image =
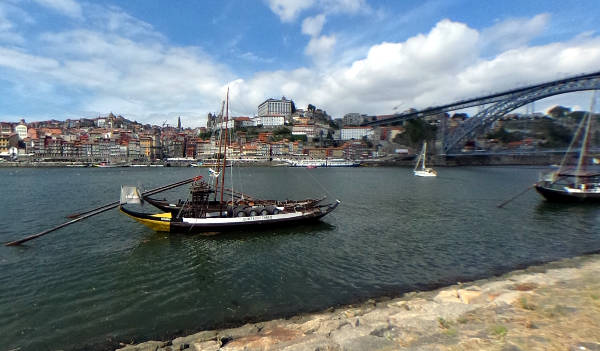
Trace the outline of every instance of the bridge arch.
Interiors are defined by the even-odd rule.
[[[443,154],[447,154],[454,149],[487,128],[493,123],[503,116],[511,111],[535,101],[549,97],[579,91],[596,90],[600,90],[600,76],[596,75],[591,77],[584,77],[577,79],[546,84],[525,89],[517,93],[510,94],[507,98],[497,102],[483,109],[475,115],[468,119],[461,125],[452,131],[452,133],[445,136],[443,148]]]

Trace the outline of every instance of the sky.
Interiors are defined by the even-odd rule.
[[[208,112],[218,112],[229,88],[230,114],[236,116],[254,116],[259,104],[269,98],[288,97],[301,109],[312,103],[337,119],[350,112],[378,115],[437,105],[573,75],[600,71],[600,35],[597,30],[600,2],[593,0],[515,0],[493,1],[468,0],[227,0],[0,0],[0,121],[94,118],[112,113],[143,123],[174,125],[180,115],[183,126],[194,127],[204,126]],[[589,95],[577,93],[557,96],[535,103],[536,111],[561,103],[578,109],[589,105]]]

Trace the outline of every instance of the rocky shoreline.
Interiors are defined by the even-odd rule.
[[[592,254],[525,268],[493,278],[458,284],[427,292],[411,292],[394,299],[384,298],[289,318],[247,324],[237,328],[205,331],[167,341],[150,341],[135,345],[121,345],[120,351],[161,351],[184,350],[196,351],[235,350],[287,350],[291,351],[318,350],[500,350],[504,351],[539,350],[600,351],[600,254]]]

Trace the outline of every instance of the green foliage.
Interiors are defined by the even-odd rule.
[[[212,136],[212,132],[210,131],[206,131],[208,132],[203,132],[198,134],[198,137],[203,140],[211,139],[209,138]]]
[[[456,337],[458,334],[458,330],[454,328],[449,328],[444,331],[444,334],[450,337]]]
[[[496,336],[502,338],[507,334],[507,329],[505,326],[501,325],[494,325],[491,329],[491,333]]]
[[[307,140],[308,140],[306,135],[291,135],[289,139],[289,140],[293,142],[294,141],[300,141],[307,142]]]
[[[259,132],[259,128],[255,127],[248,127],[241,129],[241,128],[238,130],[245,131],[247,136],[250,137],[254,137],[258,136]]]
[[[430,140],[434,139],[436,133],[437,127],[431,125],[424,121],[420,119],[414,119],[408,121],[405,125],[405,133],[402,134],[409,140],[405,140],[409,144],[415,146],[421,144],[423,140]]]
[[[289,139],[292,137],[291,130],[285,127],[281,127],[274,130],[273,131],[272,141],[280,141],[284,139]]]
[[[556,106],[549,110],[548,111],[548,115],[552,116],[554,118],[558,118],[565,117],[571,112],[570,108],[568,108],[561,106]]]
[[[587,112],[583,111],[574,111],[568,114],[568,118],[575,123],[579,123],[583,117],[584,118],[586,116]]]
[[[449,329],[451,326],[451,322],[444,319],[445,318],[439,317],[438,318],[438,322],[440,327],[444,329]]]
[[[503,128],[505,127],[503,127],[498,130],[494,132],[488,133],[486,137],[489,139],[495,139],[499,140],[503,143],[507,143],[515,141],[519,141],[523,139],[523,138],[522,134],[517,132],[515,133],[510,133]]]
[[[519,300],[520,307],[527,310],[534,310],[538,307],[536,305],[528,301],[526,297],[521,297]]]
[[[545,119],[538,122],[534,128],[534,129],[538,134],[543,136],[545,139],[543,146],[551,148],[568,146],[571,140],[572,136],[572,131],[565,127],[556,123],[551,120]]]
[[[291,130],[285,127],[281,127],[279,128],[278,128],[273,131],[273,135],[291,135]]]

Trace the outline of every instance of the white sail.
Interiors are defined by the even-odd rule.
[[[427,144],[428,143],[424,142],[422,150],[417,159],[417,161],[415,167],[413,171],[416,176],[427,177],[433,177],[437,176],[437,172],[434,169],[426,167],[426,156]]]

